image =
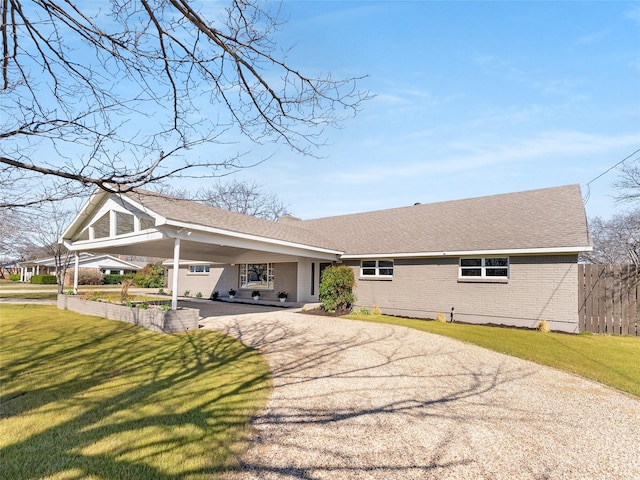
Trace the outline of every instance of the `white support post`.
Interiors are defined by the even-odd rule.
[[[172,291],[171,310],[177,310],[178,281],[179,269],[180,247],[180,242],[179,233],[175,240],[174,247],[173,271],[172,286]]]
[[[79,256],[78,252],[74,252],[74,274],[73,289],[74,295],[78,295],[78,287],[79,265]]]

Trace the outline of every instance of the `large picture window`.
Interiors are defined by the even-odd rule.
[[[459,277],[464,278],[508,278],[509,274],[509,259],[506,257],[489,257],[485,258],[464,258],[460,259],[460,264]]]
[[[256,290],[274,290],[274,284],[273,263],[261,263],[259,264],[240,264],[240,283],[239,287],[242,288]]]
[[[360,273],[361,277],[392,277],[394,264],[393,260],[362,260],[361,263],[361,271]]]

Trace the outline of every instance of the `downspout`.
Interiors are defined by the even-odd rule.
[[[172,291],[171,310],[177,310],[177,304],[178,282],[179,269],[180,247],[180,234],[179,231],[175,240],[174,245],[173,273],[172,284]]]
[[[78,286],[79,264],[79,256],[78,251],[74,252],[74,276],[73,289],[74,295],[78,295]]]

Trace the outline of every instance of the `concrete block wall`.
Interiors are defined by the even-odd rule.
[[[78,296],[58,294],[57,305],[59,309],[69,310],[86,315],[96,316],[125,322],[145,327],[151,330],[167,333],[174,333],[198,329],[199,310],[185,308],[174,311],[170,310],[166,312],[156,308],[142,309],[96,301],[84,300]]]

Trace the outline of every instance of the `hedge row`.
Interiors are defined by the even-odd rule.
[[[33,284],[45,284],[49,285],[49,284],[53,285],[57,284],[57,279],[55,275],[33,275],[30,279],[30,283]]]

